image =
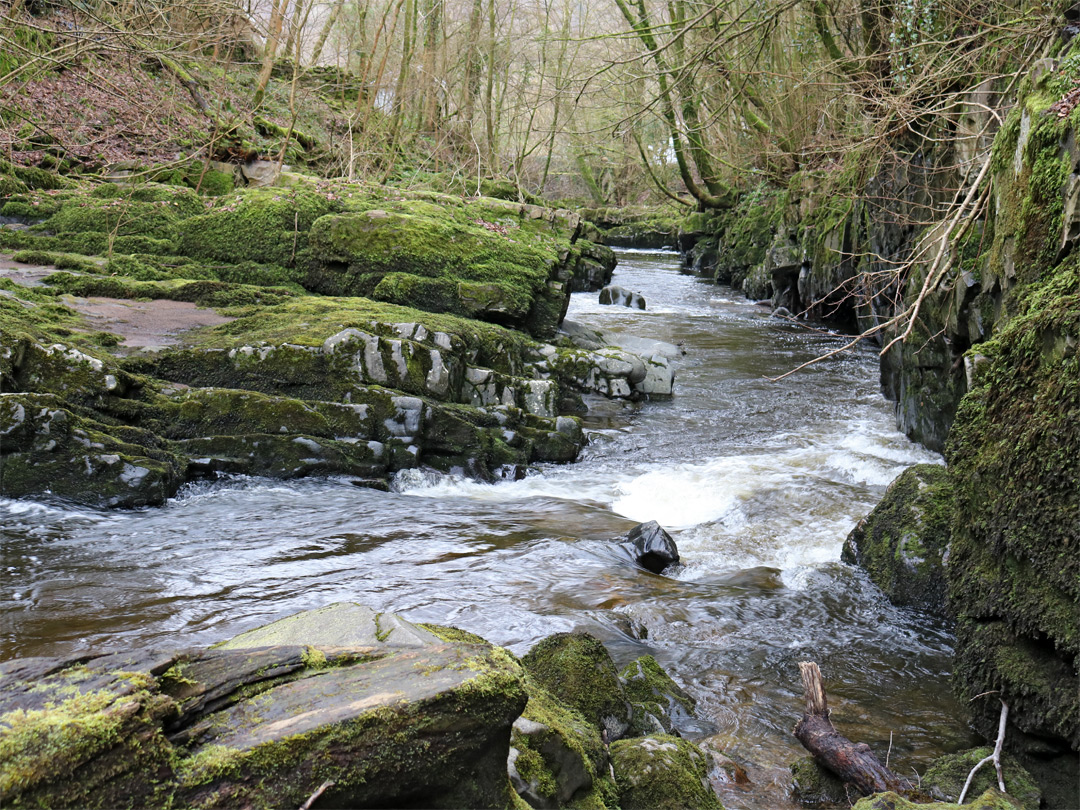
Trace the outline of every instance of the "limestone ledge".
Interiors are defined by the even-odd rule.
[[[126,507],[162,503],[186,481],[225,473],[289,477],[339,475],[382,484],[395,472],[421,465],[491,481],[503,468],[520,468],[535,462],[571,462],[587,440],[577,417],[560,415],[568,403],[578,409],[582,393],[629,399],[671,391],[672,376],[665,357],[643,358],[613,346],[594,350],[524,341],[518,348],[488,347],[502,371],[475,364],[482,352],[461,337],[414,322],[386,323],[372,321],[366,329],[347,327],[316,345],[284,342],[208,349],[188,348],[142,354],[124,361],[102,352],[100,358],[61,343],[46,345],[24,337],[5,348],[2,371],[12,384],[0,397],[0,492],[9,497],[52,495],[98,505]]]

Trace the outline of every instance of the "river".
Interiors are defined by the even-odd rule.
[[[290,613],[351,599],[419,621],[458,625],[521,653],[545,635],[575,628],[602,637],[620,665],[641,654],[652,653],[698,701],[698,722],[687,735],[712,737],[750,772],[751,785],[725,789],[722,798],[729,810],[787,807],[788,763],[803,752],[789,732],[802,709],[797,662],[817,660],[824,673],[837,727],[885,753],[892,739],[891,764],[902,773],[971,742],[948,682],[952,638],[933,619],[891,606],[860,571],[838,562],[846,532],[881,498],[887,484],[908,465],[941,460],[895,431],[891,405],[880,395],[875,353],[867,349],[829,360],[778,383],[767,380],[843,343],[842,338],[784,323],[727,289],[680,273],[674,253],[622,251],[614,282],[647,297],[647,311],[599,306],[593,293],[574,294],[569,318],[606,331],[621,331],[683,345],[673,400],[600,407],[585,420],[593,439],[575,465],[547,467],[523,480],[492,485],[412,474],[400,476],[390,494],[357,488],[345,481],[237,479],[191,485],[164,507],[118,512],[0,499],[3,587],[0,597],[0,659],[139,645],[182,646],[211,643]],[[674,535],[685,563],[667,577],[633,567],[611,539],[646,520],[657,520]]]

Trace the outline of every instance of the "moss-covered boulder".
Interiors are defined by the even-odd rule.
[[[920,783],[921,788],[937,798],[946,801],[957,801],[971,771],[977,764],[992,754],[993,748],[983,747],[941,757],[936,760],[921,778]],[[1003,774],[1006,793],[1027,810],[1039,810],[1042,796],[1041,790],[1027,770],[1013,757],[1006,752],[1003,756]],[[980,768],[968,789],[967,797],[978,796],[986,791],[998,787],[997,776],[993,763],[986,763]]]
[[[946,563],[952,515],[951,488],[946,470],[942,466],[923,464],[907,469],[891,484],[881,502],[848,535],[842,554],[843,561],[861,566],[895,604],[910,606],[941,615],[947,615],[946,590]]]
[[[507,652],[486,644],[433,642],[395,647],[392,637],[408,624],[400,621],[387,635],[354,609],[279,626],[258,642],[305,636],[313,643],[252,647],[240,644],[217,650],[83,656],[77,660],[33,659],[0,663],[0,801],[6,807],[116,807],[120,806],[297,807],[328,781],[321,800],[329,806],[368,807],[406,806],[507,807],[514,801],[506,769],[511,724],[527,702],[522,671]],[[371,643],[344,647],[324,645],[319,639]],[[395,617],[375,613],[376,619],[391,622]],[[352,619],[361,632],[349,634]],[[411,628],[427,641],[427,632]]]
[[[708,778],[710,758],[694,744],[684,739],[667,735],[657,735],[616,741],[611,747],[611,757],[619,798],[619,806],[624,810],[723,810],[723,806],[711,787]]]
[[[603,644],[591,635],[580,632],[555,634],[538,643],[522,658],[522,663],[532,679],[562,702],[580,712],[585,719],[603,729],[610,741],[625,735],[630,726],[632,713],[615,665]]]
[[[526,679],[529,701],[523,714],[514,724],[508,768],[511,781],[519,795],[533,808],[573,807],[614,808],[617,804],[617,796],[610,772],[608,755],[598,725],[589,722],[577,711],[557,699],[530,677]]]
[[[626,697],[630,701],[633,713],[630,732],[632,736],[662,733],[671,733],[681,725],[684,720],[693,714],[695,707],[694,699],[674,682],[652,655],[646,655],[634,660],[620,674]]]
[[[891,792],[865,797],[856,802],[851,810],[1023,810],[1023,805],[1011,797],[991,788],[963,805],[946,802],[915,802]]]
[[[792,779],[791,791],[794,798],[802,805],[816,808],[847,807],[849,803],[848,792],[842,780],[818,764],[812,757],[806,756],[795,760],[790,767]]]

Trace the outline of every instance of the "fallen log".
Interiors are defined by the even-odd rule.
[[[794,728],[794,735],[811,754],[817,763],[854,787],[864,795],[888,791],[900,793],[912,790],[913,785],[884,766],[865,743],[853,743],[838,732],[831,722],[820,670],[815,662],[802,662],[799,666],[804,690],[805,706],[803,716]]]

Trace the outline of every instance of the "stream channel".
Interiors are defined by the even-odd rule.
[[[409,619],[457,625],[521,654],[547,634],[585,629],[605,641],[620,666],[649,652],[698,700],[698,723],[686,736],[716,736],[720,748],[747,767],[752,784],[724,788],[721,797],[729,810],[788,807],[789,763],[804,752],[789,733],[802,708],[797,662],[812,659],[822,666],[837,728],[877,749],[900,772],[922,771],[931,757],[971,744],[948,681],[952,639],[936,620],[890,605],[861,571],[838,562],[845,536],[907,465],[941,460],[895,431],[892,406],[880,395],[876,354],[871,348],[829,360],[777,383],[766,380],[841,344],[842,338],[785,324],[730,290],[680,273],[675,253],[622,251],[614,282],[647,297],[648,311],[597,305],[595,293],[574,294],[568,318],[595,328],[683,344],[673,400],[632,405],[607,403],[584,420],[593,438],[577,463],[494,485],[400,473],[391,494],[360,489],[343,480],[234,479],[191,485],[164,507],[115,512],[0,498],[3,586],[0,596],[0,659],[141,646],[173,647],[208,644],[295,612],[351,599]],[[634,566],[612,539],[647,520],[658,520],[676,539],[684,565],[661,577]]]

